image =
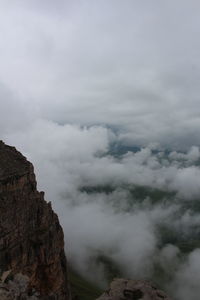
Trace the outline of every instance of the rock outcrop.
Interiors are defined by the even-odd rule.
[[[68,284],[66,257],[65,259],[63,232],[57,216],[53,211],[51,205],[44,200],[44,193],[36,190],[36,182],[32,164],[19,152],[15,148],[6,145],[0,140],[0,277],[4,274],[9,274],[9,276],[14,278],[19,273],[26,277],[28,281],[27,289],[29,294],[37,292],[38,299],[70,299],[70,294]]]
[[[14,275],[12,279],[10,278],[5,281],[0,280],[0,299],[3,300],[12,300],[16,299],[25,300],[36,300],[41,299],[39,293],[35,290],[33,288],[30,296],[29,280],[30,279],[26,276],[19,273],[15,275]]]
[[[156,288],[154,285],[147,281],[141,280],[133,280],[119,279],[115,279],[111,284],[109,289],[100,296],[97,300],[173,300],[167,296],[164,292]]]

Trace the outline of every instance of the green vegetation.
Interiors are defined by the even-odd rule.
[[[86,192],[87,194],[100,193],[110,194],[111,193],[116,189],[110,185],[97,185],[95,186],[86,186],[79,188],[80,192]]]
[[[111,282],[115,277],[121,277],[121,273],[120,269],[114,261],[109,257],[105,255],[101,254],[99,254],[96,259],[96,263],[104,266],[105,275],[105,279],[107,282]]]
[[[129,191],[131,194],[132,198],[136,199],[140,202],[142,202],[147,198],[148,198],[151,204],[157,204],[165,202],[167,200],[172,199],[172,197],[175,197],[175,193],[171,192],[168,192],[160,189],[143,186],[131,186],[129,187]]]
[[[77,300],[93,300],[100,296],[101,295],[103,291],[92,283],[88,281],[84,278],[82,277],[76,272],[70,268],[69,277],[70,282],[71,286],[72,294],[72,299]]]

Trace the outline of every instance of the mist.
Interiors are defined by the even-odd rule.
[[[108,269],[117,275],[133,278],[144,278],[155,280],[176,300],[197,299],[200,289],[198,285],[200,274],[199,234],[200,212],[199,206],[200,184],[200,146],[199,131],[200,125],[199,84],[200,64],[199,60],[200,44],[198,37],[200,24],[199,13],[200,5],[198,1],[169,1],[163,4],[153,0],[147,1],[82,1],[15,1],[11,2],[2,0],[0,4],[0,25],[1,29],[0,48],[0,131],[1,139],[17,148],[34,164],[39,190],[45,190],[45,200],[51,201],[64,229],[66,252],[70,265],[85,277],[104,287],[112,279]]]
[[[39,190],[44,190],[46,199],[52,202],[53,207],[58,214],[65,233],[66,252],[70,263],[79,273],[103,287],[107,286],[109,278],[107,268],[109,263],[114,265],[116,270],[120,270],[120,275],[132,278],[142,278],[158,280],[156,273],[159,266],[164,274],[164,279],[160,284],[177,299],[188,299],[186,295],[190,295],[190,299],[194,299],[199,292],[198,283],[194,291],[192,287],[194,279],[198,281],[199,275],[197,266],[194,260],[199,260],[199,253],[198,248],[185,253],[181,243],[189,242],[192,235],[198,238],[200,221],[200,212],[193,207],[194,203],[198,203],[200,190],[199,177],[199,150],[198,146],[193,146],[186,152],[168,151],[167,155],[159,144],[151,144],[147,147],[117,155],[112,154],[112,148],[118,141],[118,135],[110,129],[102,126],[83,127],[76,125],[60,125],[51,121],[39,120],[22,131],[6,134],[6,142],[14,144],[34,164]],[[139,197],[133,193],[138,187],[151,189],[149,193],[138,201]],[[161,200],[154,203],[150,192],[155,189],[164,193]],[[162,232],[163,228],[175,234],[171,240],[163,239]],[[176,235],[181,237],[180,248],[176,241]],[[108,263],[102,262],[102,257],[108,259]],[[187,275],[188,270],[189,265],[191,277]],[[184,281],[185,292],[183,292],[182,285]]]

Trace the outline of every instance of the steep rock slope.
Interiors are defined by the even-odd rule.
[[[58,220],[57,215],[52,211],[51,204],[44,201],[44,192],[38,192],[36,188],[36,182],[32,164],[26,160],[24,156],[14,148],[6,145],[0,140],[0,276],[9,270],[9,276],[21,273],[29,277],[29,282],[28,286],[30,296],[32,290],[36,290],[41,299],[70,299],[70,294],[68,284],[66,259],[64,252],[64,245],[63,232]]]

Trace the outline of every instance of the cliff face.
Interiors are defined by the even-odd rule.
[[[68,285],[66,260],[64,252],[64,245],[63,232],[58,220],[57,215],[52,211],[51,204],[44,201],[44,193],[39,193],[36,188],[36,182],[32,164],[25,159],[15,148],[6,145],[0,140],[0,275],[10,270],[9,274],[15,275],[21,273],[28,276],[28,286],[30,296],[32,290],[36,290],[41,299],[70,299],[70,295]]]

